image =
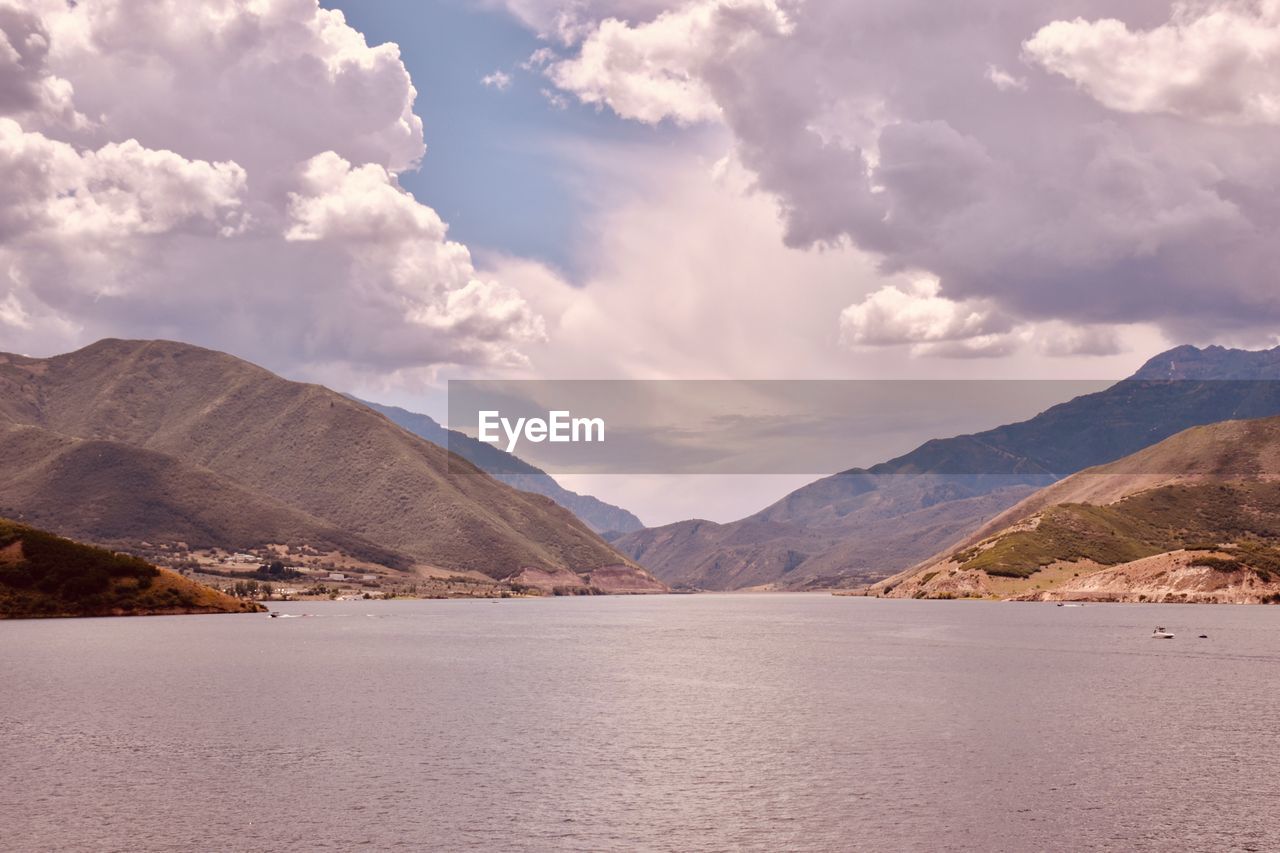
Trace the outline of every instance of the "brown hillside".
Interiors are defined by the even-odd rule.
[[[411,434],[366,407],[320,386],[293,382],[226,354],[178,343],[105,340],[76,352],[47,359],[0,355],[0,422],[11,421],[4,442],[26,449],[21,459],[4,465],[8,480],[0,489],[0,505],[39,512],[42,522],[60,530],[84,529],[103,541],[145,537],[261,544],[284,541],[339,549],[393,566],[411,562],[505,578],[528,566],[586,571],[629,562],[551,500],[511,489],[446,451]],[[110,506],[110,483],[125,483],[124,510]]]
[[[19,516],[32,523],[53,526],[67,536],[124,548],[139,541],[184,542],[193,548],[249,549],[267,542],[307,542],[327,552],[337,551],[395,568],[408,568],[413,562],[407,555],[348,534],[313,517],[202,468],[186,465],[170,456],[109,441],[75,439],[32,426],[0,426],[0,515]]]
[[[1022,598],[1086,598],[1128,601],[1267,601],[1280,594],[1280,417],[1247,421],[1232,421],[1192,428],[1121,460],[1082,471],[1029,497],[965,540],[931,560],[876,585],[872,592],[901,596],[1011,595]]]
[[[1040,490],[997,516],[963,541],[961,547],[971,545],[1052,505],[1070,503],[1106,505],[1146,490],[1177,484],[1280,480],[1280,417],[1254,420],[1229,421],[1188,429],[1160,443],[1112,463],[1087,469]]]
[[[0,518],[0,618],[261,612],[264,608],[257,603],[239,600],[164,569],[157,568],[137,558],[86,545]]]

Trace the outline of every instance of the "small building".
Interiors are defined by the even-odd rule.
[[[328,576],[328,580],[346,580],[346,576],[345,573],[337,572],[331,572]]]
[[[364,581],[378,581],[378,575],[370,573],[365,573],[367,574],[363,574],[361,579]]]

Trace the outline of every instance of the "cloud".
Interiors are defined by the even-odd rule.
[[[300,192],[290,193],[287,241],[345,246],[350,265],[347,276],[359,290],[360,305],[350,308],[368,315],[371,324],[403,317],[403,323],[422,340],[415,346],[412,333],[394,347],[397,354],[412,360],[433,361],[438,351],[453,350],[452,358],[480,364],[521,364],[525,359],[510,347],[511,338],[527,343],[543,338],[543,325],[516,291],[476,275],[466,246],[446,240],[446,227],[438,215],[398,187],[386,169],[371,163],[357,168],[330,151],[314,158],[304,167]],[[358,343],[346,347],[349,356],[370,345]]]
[[[1025,78],[1017,77],[1005,70],[993,64],[988,64],[985,74],[987,80],[991,82],[999,91],[1006,92],[1027,90],[1028,84]]]
[[[495,70],[481,78],[481,83],[486,87],[495,89],[499,91],[505,91],[509,89],[512,83],[512,79],[511,75],[501,70]]]
[[[976,300],[961,304],[938,295],[936,281],[918,273],[885,273],[871,254],[846,245],[815,251],[786,246],[776,209],[769,198],[751,190],[752,176],[731,158],[717,161],[688,152],[673,157],[668,150],[641,153],[626,147],[584,152],[580,158],[592,166],[592,185],[618,187],[622,171],[629,189],[610,199],[596,224],[601,236],[583,260],[587,277],[572,284],[547,266],[516,258],[492,258],[489,271],[520,290],[547,323],[547,341],[526,348],[532,364],[517,376],[568,378],[973,378],[977,368],[986,378],[1122,377],[1167,343],[1157,331],[1144,326],[1106,327],[1124,346],[1105,355],[1093,353],[1084,365],[1062,345],[1049,352],[1043,341],[1071,334],[1078,326],[1062,323],[1028,323],[1000,312],[996,304]]]
[[[59,351],[104,335],[178,338],[221,348],[309,378],[431,371],[444,364],[509,365],[524,363],[521,347],[542,338],[542,324],[517,292],[475,271],[468,247],[449,239],[446,222],[399,187],[398,175],[416,166],[425,152],[420,119],[412,112],[416,91],[394,45],[369,46],[338,12],[320,8],[315,0],[218,0],[197,4],[166,0],[103,0],[75,5],[56,0],[27,0],[0,14],[0,189],[0,348],[37,352]]]
[[[1083,18],[1055,21],[1041,28],[1023,45],[1027,59],[1071,80],[1109,109],[1132,113],[1167,113],[1201,120],[1238,123],[1280,124],[1280,0],[1260,0],[1253,2],[1175,3],[1169,22],[1147,30],[1132,30],[1125,22],[1112,18],[1089,21]]]
[[[568,108],[569,103],[566,97],[560,93],[547,88],[541,88],[539,91],[542,96],[551,107],[556,110],[564,110]]]
[[[302,169],[301,191],[289,194],[290,225],[284,234],[287,240],[339,240],[357,243],[380,242],[397,242],[414,238],[436,245],[444,244],[446,228],[439,216],[394,184],[392,174],[374,163],[356,167],[333,152],[327,152],[310,159]],[[461,256],[466,250],[454,244],[454,253]]]
[[[1116,356],[1127,351],[1121,340],[1123,333],[1142,337],[1143,329],[1122,329],[1110,324],[1076,325],[1053,319],[1039,323],[1018,323],[989,302],[958,302],[939,295],[937,278],[917,278],[906,287],[888,283],[840,312],[840,343],[852,349],[905,347],[913,356],[937,359],[998,359],[1018,353],[1036,352],[1051,359],[1072,359],[1076,357]]]
[[[1097,0],[968,0],[941,6],[928,0],[815,0],[779,5],[787,26],[761,26],[762,14],[731,14],[722,3],[685,0],[658,14],[647,8],[595,17],[579,8],[577,38],[549,67],[562,90],[636,121],[714,121],[730,134],[733,153],[783,216],[787,245],[809,250],[852,245],[879,258],[886,274],[927,272],[939,281],[939,296],[960,304],[983,304],[1023,325],[1058,320],[1072,327],[1157,323],[1169,336],[1206,341],[1271,328],[1280,320],[1275,271],[1280,268],[1279,127],[1267,122],[1266,93],[1276,91],[1272,18],[1277,2],[1179,5],[1170,24],[1167,1],[1141,0],[1105,4]],[[1128,23],[1095,26],[1075,20],[1104,12]],[[1062,85],[1064,67],[1081,86]],[[675,29],[682,38],[657,38]]]
[[[169,235],[219,242],[244,233],[250,222],[245,209],[246,173],[236,164],[186,160],[174,152],[146,149],[133,140],[82,150],[37,132],[24,131],[14,119],[0,118],[0,291],[1,319],[9,327],[4,344],[27,351],[76,343],[86,324],[77,318],[91,312],[100,299],[126,299],[136,290],[131,272],[157,259],[148,248]]]
[[[606,106],[622,117],[653,123],[669,118],[678,124],[690,124],[718,119],[720,111],[702,75],[703,65],[734,50],[756,32],[785,32],[788,21],[775,0],[705,0],[661,13],[651,20],[636,25],[617,18],[608,18],[595,25],[580,43],[576,55],[567,59],[551,59],[549,54],[539,53],[538,58],[547,61],[546,74],[560,89],[574,94],[583,103]]]
[[[489,267],[497,278],[518,287],[547,323],[547,341],[526,348],[532,363],[529,375],[558,377],[681,378],[812,378],[845,376],[860,361],[840,349],[835,319],[851,295],[883,282],[872,258],[847,248],[817,254],[785,246],[775,208],[767,198],[747,192],[746,177],[732,162],[718,163],[690,151],[679,154],[613,147],[581,151],[580,160],[590,167],[591,184],[613,188],[593,227],[599,237],[585,248],[583,280],[571,283],[555,270],[520,258],[494,258]]]
[[[77,114],[71,104],[71,86],[67,81],[50,73],[47,67],[50,37],[39,16],[32,11],[10,5],[0,5],[0,115],[23,115],[39,123],[85,124],[85,118]]]
[[[997,358],[1032,351],[1051,358],[1114,356],[1128,351],[1121,343],[1123,333],[1136,331],[1106,324],[1076,325],[1057,321],[1018,323],[989,303],[953,301],[939,295],[938,280],[926,277],[917,279],[908,286],[886,285],[868,294],[864,299],[845,308],[840,315],[841,343],[852,349],[905,347],[913,356],[952,359]]]
[[[587,34],[599,20],[610,17],[631,20],[647,20],[670,8],[670,0],[478,0],[483,7],[504,9],[544,39],[566,45],[575,43]]]
[[[412,112],[416,91],[394,44],[369,46],[361,34],[347,25],[341,11],[321,9],[314,0],[216,0],[194,4],[180,0],[100,0],[72,5],[56,0],[26,0],[26,5],[39,10],[51,40],[49,66],[73,85],[76,107],[100,123],[100,136],[112,139],[136,138],[143,144],[209,160],[236,160],[250,172],[301,161],[329,149],[355,163],[374,162],[396,173],[414,167],[423,156],[422,121]]]
[[[173,152],[146,149],[133,140],[81,152],[70,145],[33,132],[25,132],[15,120],[0,117],[0,173],[6,177],[7,189],[0,192],[0,235],[10,240],[61,241],[113,241],[201,226],[206,232],[229,236],[242,232],[245,224],[243,205],[247,175],[237,164],[186,160]]]
[[[842,340],[849,346],[865,345],[880,346],[901,344],[955,342],[983,342],[979,348],[989,345],[992,339],[1010,330],[1012,323],[987,306],[952,301],[938,295],[938,282],[932,279],[922,279],[907,291],[889,284],[871,293],[863,300],[844,309],[840,316]]]
[[[1034,341],[1040,352],[1052,357],[1067,358],[1077,356],[1109,356],[1124,352],[1121,330],[1113,326],[1104,325],[1088,326],[1074,326],[1058,323],[1047,323],[1038,328],[1033,336]]]
[[[868,294],[864,299],[845,308],[840,315],[841,343],[852,349],[905,347],[913,356],[949,359],[1000,358],[1030,351],[1053,358],[1112,356],[1127,352],[1121,341],[1121,329],[1111,325],[1074,325],[1058,321],[1035,323],[1017,322],[987,301],[954,301],[939,295],[938,280],[924,276],[906,286],[886,285]]]

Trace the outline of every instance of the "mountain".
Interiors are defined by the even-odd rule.
[[[596,533],[615,535],[644,529],[642,522],[630,512],[589,495],[583,495],[566,489],[544,471],[491,444],[480,441],[455,430],[449,430],[427,415],[412,412],[398,407],[379,404],[352,398],[382,414],[405,429],[468,460],[493,477],[518,489],[548,497],[572,512]]]
[[[792,588],[851,585],[876,581],[931,557],[1042,487],[1085,468],[1119,459],[1193,426],[1234,418],[1258,418],[1280,413],[1280,348],[1261,352],[1185,346],[1152,357],[1134,376],[1107,389],[1059,404],[1028,420],[971,435],[929,441],[906,455],[866,469],[849,470],[807,485],[753,516],[726,525],[693,519],[616,538],[614,545],[672,585],[714,589],[731,589],[765,585]]]
[[[345,556],[402,571],[476,572],[497,579],[513,578],[526,569],[566,573],[590,588],[591,572],[613,567],[607,578],[629,572],[658,589],[663,588],[552,500],[498,483],[471,464],[402,429],[371,410],[321,386],[287,381],[261,368],[222,353],[174,342],[104,340],[73,353],[45,359],[0,354],[0,511],[77,538],[117,546],[166,544],[175,548],[244,550],[274,544]]]
[[[1122,460],[1076,473],[1022,502],[940,558],[876,585],[872,592],[893,597],[955,597],[994,596],[1042,600],[1183,601],[1206,602],[1280,602],[1280,417],[1246,421],[1230,421],[1189,429]]]
[[[136,558],[77,543],[28,526],[0,518],[0,618],[261,612],[262,605],[237,599]]]
[[[1139,369],[1132,378],[1140,380],[1227,380],[1238,381],[1273,380],[1280,372],[1280,347],[1259,351],[1250,351],[1211,346],[1202,349],[1188,345],[1183,345],[1156,356]]]

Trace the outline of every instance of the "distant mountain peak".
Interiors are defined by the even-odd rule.
[[[1245,350],[1213,345],[1202,348],[1191,345],[1181,345],[1150,358],[1130,379],[1135,380],[1280,380],[1280,346],[1265,350]]]

